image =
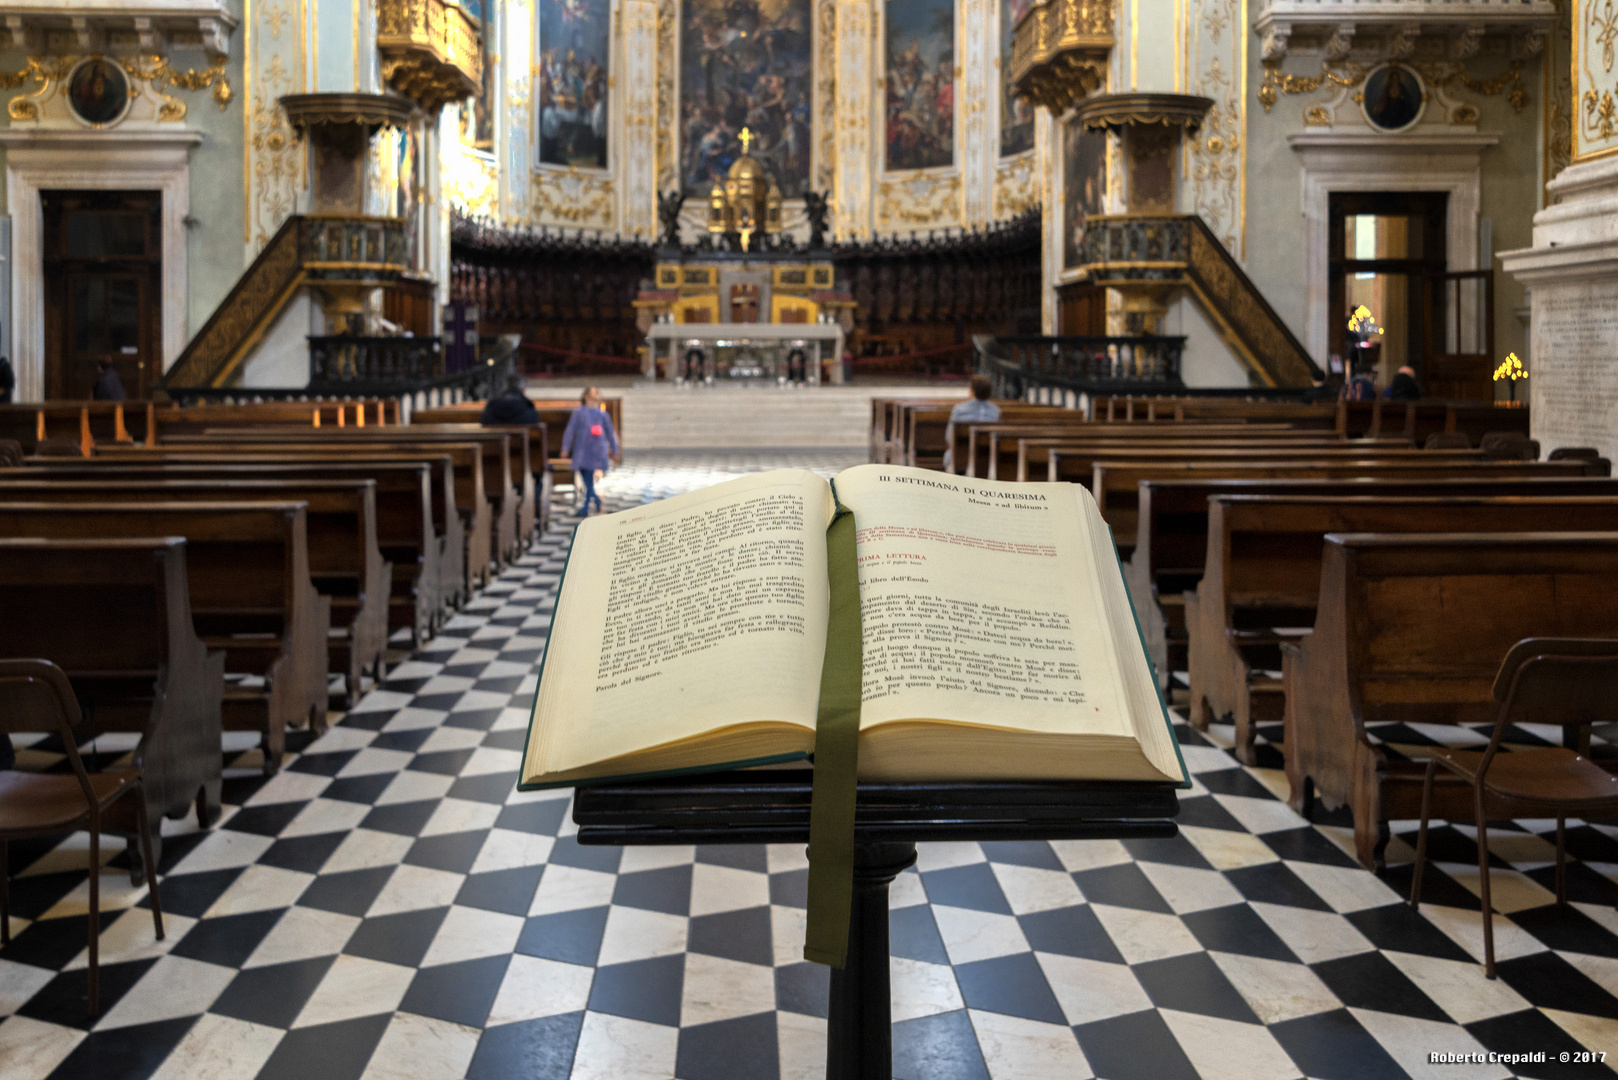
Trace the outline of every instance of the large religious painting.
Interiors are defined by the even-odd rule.
[[[1034,107],[1027,101],[1016,96],[1012,89],[1011,73],[1014,27],[1031,4],[1031,0],[1001,0],[1001,61],[1000,68],[1002,81],[1001,104],[1001,156],[1010,156],[1030,150],[1034,147]]]
[[[497,51],[489,39],[490,29],[484,23],[479,35],[483,38],[484,61],[478,94],[460,105],[460,127],[462,143],[485,152],[492,152],[494,133],[493,113],[498,65],[490,59]],[[469,12],[475,9],[468,7]]]
[[[542,164],[603,169],[608,165],[608,100],[612,5],[598,0],[537,0],[538,44],[537,80],[539,143],[539,160]]]
[[[886,7],[886,165],[890,171],[950,166],[954,160],[955,24],[953,0],[888,0]]]
[[[802,196],[810,176],[812,121],[812,13],[810,0],[683,0],[681,50],[680,137],[681,172],[687,194],[705,198],[741,152],[740,133],[746,127],[752,134],[749,151],[775,178],[784,198]]]
[[[1086,130],[1077,120],[1067,122],[1063,127],[1064,174],[1063,265],[1069,269],[1082,265],[1082,247],[1088,219],[1103,212],[1106,188],[1106,136],[1104,132]]]

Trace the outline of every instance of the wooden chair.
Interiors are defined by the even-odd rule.
[[[1471,440],[1465,432],[1444,432],[1440,431],[1428,434],[1423,444],[1423,448],[1429,450],[1456,449],[1471,449]]]
[[[1618,639],[1526,638],[1514,645],[1504,658],[1492,691],[1500,704],[1491,741],[1483,751],[1438,749],[1429,760],[1425,775],[1410,904],[1418,908],[1435,772],[1441,766],[1471,785],[1474,801],[1487,978],[1496,978],[1486,822],[1490,819],[1555,817],[1557,823],[1555,884],[1557,905],[1565,905],[1565,818],[1608,818],[1618,815],[1618,779],[1576,750],[1565,747],[1519,750],[1498,754],[1507,727],[1517,720],[1563,725],[1565,740],[1587,750],[1589,725],[1618,718]]]
[[[139,769],[88,774],[78,752],[74,729],[82,722],[79,706],[66,674],[53,663],[36,659],[0,660],[0,733],[48,733],[58,735],[72,769],[72,775],[0,772],[0,944],[10,943],[6,855],[9,840],[68,833],[84,827],[89,833],[88,975],[88,1013],[93,1019],[98,1013],[98,970],[100,843],[103,811],[124,796],[133,793],[142,856],[148,875],[156,939],[165,939],[155,865],[152,855],[146,805]]]

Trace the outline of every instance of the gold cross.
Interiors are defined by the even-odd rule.
[[[751,132],[749,128],[745,127],[740,131],[738,138],[742,145],[744,155],[748,152],[749,144],[756,136]]]

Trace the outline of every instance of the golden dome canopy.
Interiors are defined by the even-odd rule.
[[[732,180],[739,180],[745,178],[763,182],[769,182],[770,178],[762,163],[748,154],[744,153],[733,162],[728,171],[728,178]]]

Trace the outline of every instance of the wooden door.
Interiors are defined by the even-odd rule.
[[[1377,388],[1386,388],[1396,368],[1408,363],[1422,379],[1428,334],[1424,319],[1428,313],[1427,280],[1446,272],[1447,192],[1334,192],[1330,194],[1328,239],[1329,349],[1352,364],[1351,351],[1361,353],[1361,359],[1378,361]],[[1349,348],[1349,318],[1361,306],[1366,308],[1382,332],[1355,351]]]
[[[1058,287],[1058,333],[1067,336],[1104,336],[1106,332],[1106,290],[1089,282],[1076,282]]]
[[[45,286],[46,399],[88,399],[99,375],[99,358],[110,356],[130,399],[147,398],[161,375],[161,193],[157,191],[42,191],[44,226],[43,274]]]
[[[743,283],[731,286],[731,323],[753,323],[759,321],[760,287],[756,284]]]

